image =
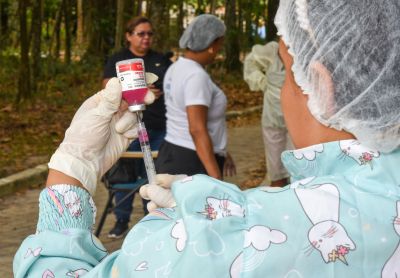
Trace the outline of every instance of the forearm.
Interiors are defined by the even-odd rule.
[[[222,174],[218,166],[215,156],[211,139],[207,131],[198,131],[191,133],[196,149],[196,151],[209,176],[219,179],[222,179]]]
[[[66,184],[73,185],[79,187],[80,187],[86,190],[80,181],[68,175],[64,174],[64,173],[53,169],[49,169],[49,171],[46,183],[46,187],[48,187],[59,184]]]

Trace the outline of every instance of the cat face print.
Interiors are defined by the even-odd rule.
[[[207,200],[207,205],[206,203],[205,209],[201,214],[205,215],[207,219],[212,220],[220,219],[226,217],[233,216],[244,217],[245,213],[244,209],[239,205],[238,204],[227,199],[220,199],[212,197],[209,197],[205,200]]]
[[[342,152],[345,156],[349,157],[356,161],[359,165],[373,165],[371,164],[373,160],[373,159],[379,157],[380,153],[377,151],[369,149],[362,145],[358,141],[354,140],[345,140],[339,142],[340,147]]]
[[[315,249],[319,250],[323,258],[326,263],[333,262],[339,260],[346,264],[347,264],[346,257],[350,250],[355,250],[355,245],[348,235],[346,231],[340,223],[333,221],[329,220],[317,224],[312,227],[309,232],[308,237],[311,244]]]

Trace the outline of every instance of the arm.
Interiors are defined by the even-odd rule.
[[[277,57],[278,44],[275,42],[271,42],[265,45],[257,45],[253,46],[252,50],[246,57],[244,61],[244,65],[243,74],[244,79],[247,83],[252,91],[264,90],[267,84],[266,73],[271,65]]]
[[[111,166],[126,148],[131,140],[137,137],[135,129],[135,116],[131,113],[125,113],[119,110],[121,106],[121,88],[117,79],[112,79],[105,89],[85,101],[76,113],[62,143],[52,157],[49,164],[49,173],[45,189],[41,193],[39,199],[39,216],[36,234],[25,239],[14,258],[14,277],[41,277],[46,274],[50,277],[60,277],[76,275],[75,270],[79,270],[80,274],[88,273],[108,254],[99,241],[91,234],[94,222],[95,206],[91,196],[95,191],[98,180]],[[107,263],[103,263],[103,269],[107,269]],[[112,259],[108,261],[109,265],[113,263]]]
[[[250,89],[250,90],[255,91],[264,90],[267,81],[266,79],[266,75],[261,66],[256,60],[253,53],[249,53],[246,57],[244,61],[243,74],[244,79],[248,85]]]
[[[187,111],[189,126],[189,131],[193,139],[194,143],[196,147],[196,151],[209,176],[219,179],[222,179],[222,175],[217,163],[215,156],[211,139],[208,133],[207,124],[207,117],[208,107],[201,105],[194,105],[190,106],[187,106],[186,111]]]

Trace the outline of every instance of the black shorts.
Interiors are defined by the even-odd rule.
[[[206,170],[197,154],[197,152],[191,149],[175,145],[164,140],[159,149],[158,156],[155,163],[157,173],[178,174],[185,174],[190,176],[197,174],[207,174]],[[223,172],[223,166],[225,161],[225,157],[216,154],[215,156],[221,173]]]

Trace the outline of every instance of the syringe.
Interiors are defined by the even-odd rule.
[[[138,132],[139,140],[141,148],[143,154],[143,158],[148,179],[149,184],[155,184],[155,178],[156,174],[155,167],[150,146],[148,134],[143,121],[142,120],[142,115],[141,111],[136,111],[137,120],[138,124]]]

